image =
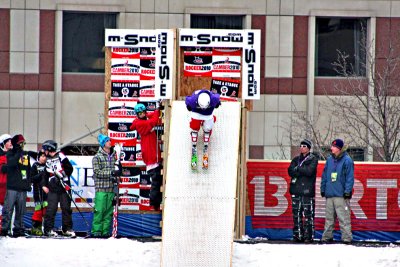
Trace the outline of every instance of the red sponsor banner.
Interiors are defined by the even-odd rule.
[[[112,47],[111,50],[112,53],[111,56],[112,59],[136,59],[134,58],[138,59],[140,56],[139,48],[133,47]]]
[[[400,175],[400,164],[390,163],[381,164],[377,163],[355,163],[355,179],[353,195],[351,202],[351,208],[352,230],[359,231],[400,231],[400,197],[399,193]],[[286,170],[291,162],[273,161],[249,161],[247,164],[248,173],[247,178],[247,190],[253,228],[270,228],[274,229],[283,228],[287,228],[291,229],[293,227],[291,203],[291,198],[289,192],[289,187],[290,179]],[[315,230],[323,230],[324,226],[325,208],[325,199],[320,196],[320,182],[325,162],[319,162],[317,173],[316,191],[315,224]],[[334,229],[339,229],[337,221]]]

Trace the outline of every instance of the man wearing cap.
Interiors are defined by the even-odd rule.
[[[13,148],[7,152],[7,164],[3,165],[1,169],[2,173],[7,173],[7,189],[3,211],[2,226],[1,235],[7,235],[11,225],[11,218],[15,206],[15,217],[13,231],[13,236],[21,236],[25,235],[25,230],[23,221],[23,217],[26,211],[26,202],[27,192],[31,191],[30,176],[30,157],[29,152],[23,150],[25,142],[23,135],[17,133],[11,140],[12,146]]]
[[[300,154],[293,159],[288,169],[288,173],[291,178],[290,187],[289,191],[292,198],[292,210],[294,226],[293,227],[293,240],[296,242],[304,242],[309,243],[313,242],[314,236],[315,198],[315,186],[318,160],[316,156],[310,152],[312,145],[311,140],[305,139],[300,142]]]
[[[350,201],[354,184],[354,165],[353,161],[346,151],[347,147],[342,139],[335,139],[331,145],[331,149],[332,155],[327,159],[322,176],[321,183],[321,196],[326,198],[325,219],[325,226],[321,241],[324,242],[329,242],[333,241],[333,231],[336,217],[338,218],[341,232],[341,238],[344,243],[351,243],[352,241]]]
[[[92,237],[109,237],[113,213],[114,185],[114,181],[116,177],[121,175],[120,167],[118,164],[118,170],[115,169],[116,161],[115,152],[112,150],[110,138],[103,134],[98,134],[98,140],[100,147],[97,153],[92,159],[93,171],[94,172],[93,176],[95,183],[95,205],[92,225],[91,234]]]

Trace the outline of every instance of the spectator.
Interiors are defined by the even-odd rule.
[[[93,176],[95,184],[95,205],[91,233],[92,237],[109,237],[113,213],[113,202],[117,205],[117,201],[114,201],[115,194],[114,193],[114,185],[116,182],[117,177],[121,175],[121,169],[118,162],[116,162],[116,156],[114,151],[112,150],[110,137],[99,133],[98,140],[100,147],[97,153],[92,159],[93,171],[94,172]],[[114,169],[117,165],[118,170]]]
[[[346,151],[347,149],[347,144],[345,147],[343,139],[335,139],[331,145],[331,149],[332,155],[327,159],[322,176],[321,185],[321,196],[326,198],[325,219],[325,226],[321,241],[324,242],[329,242],[333,241],[333,231],[336,217],[338,218],[341,232],[341,238],[344,243],[351,243],[352,241],[350,200],[352,196],[352,191],[354,183],[354,165],[353,161]]]
[[[7,190],[3,209],[2,228],[1,235],[5,236],[9,234],[11,223],[11,219],[15,207],[15,215],[13,231],[13,236],[17,237],[25,235],[25,229],[23,221],[23,217],[26,212],[26,202],[27,192],[31,191],[30,178],[30,152],[24,151],[25,140],[22,134],[16,134],[11,140],[13,148],[7,152],[7,164],[3,165],[1,169],[2,173],[7,173]]]
[[[315,187],[318,159],[310,152],[312,145],[311,140],[305,139],[300,142],[300,154],[293,159],[288,169],[288,172],[291,178],[290,188],[290,192],[292,199],[292,210],[294,226],[293,229],[293,240],[296,242],[302,242],[309,243],[313,242],[314,236],[315,198]]]
[[[7,179],[7,174],[2,172],[1,171],[1,167],[7,163],[6,154],[8,151],[12,149],[11,136],[8,134],[4,134],[0,136],[0,232],[1,230],[1,225],[2,217],[1,215],[4,203],[5,195],[6,195]]]
[[[46,164],[47,158],[44,149],[38,152],[37,160],[31,168],[31,177],[33,188],[33,196],[35,205],[35,209],[32,218],[32,224],[31,235],[43,236],[42,225],[43,219],[46,212],[47,204],[48,206],[47,198],[47,194],[49,190],[47,187],[43,186],[45,182],[46,176]]]

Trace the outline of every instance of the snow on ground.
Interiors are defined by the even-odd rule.
[[[141,242],[124,238],[118,239],[55,239],[25,238],[6,238],[0,238],[0,267],[42,267],[65,266],[121,267],[128,266],[153,267],[160,266],[160,260],[161,242]],[[358,266],[367,267],[393,267],[400,266],[400,247],[392,245],[381,247],[367,247],[338,244],[311,245],[297,244],[274,244],[268,243],[246,244],[235,242],[233,252],[233,266],[238,267],[278,266],[291,267],[297,266],[314,267],[343,267],[347,266],[352,267]]]

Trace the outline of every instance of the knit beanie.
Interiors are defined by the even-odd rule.
[[[106,142],[110,140],[111,139],[107,136],[103,134],[99,134],[98,136],[98,140],[99,144],[102,148],[105,146]]]
[[[14,136],[11,140],[13,146],[18,145],[21,143],[25,142],[25,139],[22,134],[18,134]]]
[[[310,140],[306,139],[302,140],[300,144],[303,145],[305,145],[309,148],[307,149],[311,149],[312,145],[312,142]]]
[[[340,149],[340,150],[342,149],[344,145],[344,141],[341,139],[336,139],[332,142],[332,146],[334,146]]]

